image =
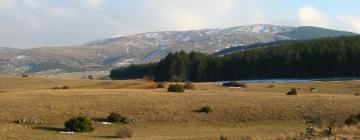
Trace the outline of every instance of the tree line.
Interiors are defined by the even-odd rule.
[[[220,57],[213,56],[195,52],[185,53],[184,51],[168,54],[164,59],[157,63],[134,65],[128,67],[113,69],[111,72],[110,77],[114,79],[128,79],[141,78],[145,76],[151,77],[156,81],[191,81],[195,82],[214,81],[253,79],[278,78],[319,78],[342,77],[351,77],[360,76],[360,36],[355,36],[351,37],[346,37],[328,38],[283,44],[270,47],[248,50],[227,55]]]

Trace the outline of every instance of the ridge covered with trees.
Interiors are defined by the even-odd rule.
[[[128,67],[113,69],[110,75],[111,79],[130,79],[141,78],[145,76],[151,77],[156,81],[192,81],[196,82],[234,80],[266,78],[319,78],[342,77],[351,77],[360,76],[360,36],[354,36],[352,37],[344,37],[328,38],[291,43],[264,48],[252,49],[227,55],[220,57],[212,56],[196,52],[186,53],[183,51],[172,54],[168,54],[166,58],[157,63],[134,65]]]

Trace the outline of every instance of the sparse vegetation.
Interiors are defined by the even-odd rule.
[[[65,128],[67,131],[80,132],[89,132],[94,130],[94,128],[92,124],[91,120],[86,117],[78,116],[80,117],[74,117],[65,122]]]
[[[220,140],[230,140],[225,136],[221,135],[220,138]]]
[[[357,96],[360,96],[360,93],[356,93],[353,95]]]
[[[62,89],[70,89],[70,87],[68,86],[63,86]]]
[[[191,82],[186,82],[184,86],[185,89],[190,90],[195,90],[195,85]]]
[[[207,106],[208,107],[200,107],[202,108],[198,111],[201,113],[211,113],[213,111],[211,107]]]
[[[223,86],[228,87],[236,87],[247,88],[247,84],[246,83],[242,83],[234,81],[229,82],[223,83]]]
[[[39,139],[67,139],[71,140],[98,139],[110,139],[117,136],[116,131],[125,126],[135,131],[134,139],[195,139],[199,138],[206,139],[219,139],[220,135],[232,139],[240,139],[248,137],[261,140],[266,139],[272,139],[278,136],[284,136],[292,137],[298,134],[300,138],[307,138],[306,131],[315,135],[313,139],[343,139],[342,137],[349,139],[356,139],[359,135],[360,124],[348,126],[344,125],[345,117],[338,120],[340,126],[333,127],[331,138],[325,138],[323,132],[326,127],[327,117],[329,113],[342,117],[351,112],[357,117],[359,113],[360,99],[352,94],[360,91],[359,81],[322,82],[306,83],[270,83],[277,88],[267,88],[268,83],[251,83],[251,92],[225,88],[213,83],[195,83],[200,89],[183,94],[168,94],[166,91],[147,87],[151,86],[156,87],[156,83],[139,80],[113,81],[83,80],[79,79],[39,77],[35,76],[26,79],[19,76],[0,77],[0,107],[1,111],[0,120],[0,135],[2,139],[25,139],[32,137]],[[67,121],[70,114],[87,115],[100,122],[92,122],[97,132],[86,134],[58,134],[64,130],[60,125]],[[105,119],[112,112],[118,113],[122,116],[133,115],[139,120],[136,125],[119,123],[103,124],[109,122]],[[290,98],[284,93],[292,88],[300,87],[308,94],[311,86],[320,89],[317,95],[305,94],[295,98]],[[305,114],[314,114],[314,124],[320,120],[322,127],[312,127],[303,125],[301,117]],[[41,120],[42,124],[31,126],[7,123],[21,119]],[[74,90],[51,90],[51,88],[57,86],[61,87],[68,84]],[[199,112],[200,108],[210,106],[213,111],[208,114]],[[308,108],[314,109],[312,113],[306,113]],[[190,134],[188,132],[196,132],[196,135]],[[300,135],[300,131],[305,135]]]
[[[183,85],[177,84],[171,84],[170,86],[169,84],[168,91],[169,92],[185,92],[185,87]]]
[[[268,88],[274,88],[276,86],[274,85],[269,85]]]
[[[336,134],[334,132],[333,129],[337,126],[338,120],[338,118],[334,115],[329,115],[327,119],[326,117],[325,127],[326,127],[323,132],[323,135],[329,137]]]
[[[354,125],[358,124],[358,120],[356,116],[355,115],[351,115],[347,117],[344,122],[346,125]]]
[[[165,83],[164,82],[161,82],[157,83],[157,88],[165,88]]]
[[[134,131],[132,129],[125,127],[121,128],[120,129],[116,131],[117,136],[120,138],[126,138],[133,137]]]
[[[297,89],[296,88],[292,88],[289,92],[288,91],[286,95],[297,95],[298,93],[297,94]]]

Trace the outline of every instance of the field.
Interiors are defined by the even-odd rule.
[[[0,139],[9,140],[60,140],[115,139],[115,130],[125,126],[134,130],[135,134],[132,140],[140,140],[144,139],[155,140],[218,140],[222,134],[232,140],[243,139],[269,139],[281,136],[297,134],[305,130],[303,115],[308,112],[315,111],[324,116],[332,114],[342,118],[355,113],[360,113],[360,96],[355,96],[356,93],[360,93],[360,81],[323,82],[305,83],[267,83],[247,84],[248,88],[240,89],[223,88],[220,83],[195,83],[196,90],[188,90],[184,93],[170,93],[163,89],[156,88],[156,83],[147,81],[136,80],[122,81],[83,80],[76,78],[52,78],[40,77],[0,76]],[[89,133],[63,134],[59,133],[64,126],[64,121],[72,117],[82,115],[94,119],[95,131]],[[120,124],[103,125],[95,120],[107,117],[112,111],[138,118],[138,123],[128,125]],[[17,124],[13,121],[26,118],[43,122],[37,125],[23,125]],[[206,115],[195,111],[205,106],[210,106],[214,111]],[[299,88],[299,96],[288,96],[284,94],[292,88]],[[67,85],[71,89],[52,89],[56,87],[62,87]],[[311,92],[310,88],[314,88],[318,91]]]

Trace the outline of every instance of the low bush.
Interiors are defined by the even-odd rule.
[[[62,89],[70,89],[70,87],[68,86],[63,86]]]
[[[360,96],[360,93],[356,93],[353,95],[357,96]]]
[[[357,116],[356,114],[356,118],[359,122],[360,120],[360,112]]]
[[[229,82],[223,83],[223,86],[228,87],[236,87],[247,88],[247,84],[245,83],[235,82],[237,81],[231,81],[233,82]]]
[[[311,92],[316,92],[317,90],[317,89],[313,87],[311,88],[310,89]]]
[[[94,128],[92,124],[91,120],[85,117],[80,116],[78,117],[74,117],[65,122],[65,128],[67,131],[80,132],[89,132],[94,130]]]
[[[29,76],[27,75],[22,75],[23,78],[27,78]]]
[[[198,111],[201,113],[211,113],[212,111],[211,107],[200,107],[202,108]]]
[[[133,136],[134,131],[132,129],[125,127],[124,128],[120,128],[120,129],[116,131],[117,136],[120,138],[128,138]]]
[[[297,95],[298,93],[297,94],[297,89],[296,88],[292,88],[289,92],[288,91],[286,95]]]
[[[157,88],[165,88],[165,83],[161,82],[162,83],[157,83]]]
[[[274,85],[269,85],[268,88],[274,88],[276,86]]]
[[[185,92],[185,87],[183,85],[175,84],[171,84],[173,85],[169,85],[168,90],[168,92]]]
[[[53,87],[53,89],[62,89],[62,87]]]
[[[121,122],[123,120],[123,116],[120,114],[116,113],[112,113],[107,117],[107,121],[112,122]]]
[[[220,138],[220,140],[230,140],[225,136],[221,135]]]
[[[112,113],[107,117],[107,121],[111,122],[120,123],[127,123],[125,124],[135,123],[136,121],[136,119],[134,117],[124,116],[120,114],[116,113]]]
[[[195,89],[195,85],[193,83],[189,82],[187,82],[184,86],[184,88],[190,90],[194,90]]]
[[[351,115],[347,117],[344,122],[346,125],[354,125],[358,124],[357,116],[353,115]]]

